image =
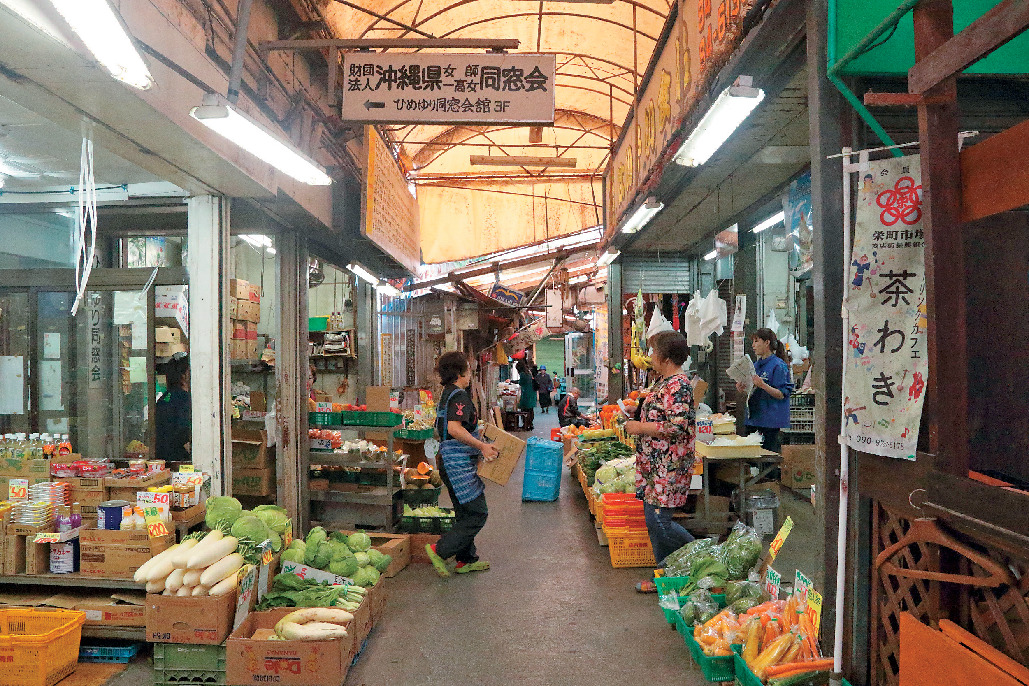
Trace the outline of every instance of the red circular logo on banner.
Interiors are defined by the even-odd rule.
[[[877,195],[876,202],[883,210],[880,216],[881,222],[884,226],[893,226],[899,221],[906,225],[914,225],[920,221],[922,214],[920,206],[922,202],[921,191],[923,186],[915,184],[913,177],[905,176],[898,179],[893,189],[883,191]]]

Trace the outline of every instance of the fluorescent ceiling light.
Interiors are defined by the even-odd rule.
[[[716,259],[718,256],[718,250],[716,249],[710,252],[704,256],[704,261],[710,261]]]
[[[42,174],[35,172],[26,170],[22,168],[16,163],[0,157],[0,174],[17,178],[39,178]]]
[[[5,183],[5,177],[2,175],[0,175],[0,188],[4,188],[3,187]]]
[[[604,267],[610,264],[620,255],[620,251],[611,249],[607,251],[598,259],[597,264],[598,267]]]
[[[681,147],[674,157],[675,162],[683,166],[698,167],[706,163],[717,150],[724,144],[764,98],[764,90],[752,88],[752,79],[748,76],[740,76],[733,85],[722,92]]]
[[[332,180],[321,167],[227,103],[220,103],[217,96],[209,94],[204,99],[204,104],[191,110],[190,115],[218,134],[223,136],[253,155],[302,183],[313,185],[330,185]]]
[[[155,83],[148,69],[119,16],[105,0],[51,0],[52,4],[99,62],[116,78],[136,88],[144,90],[148,89]]]
[[[275,248],[273,247],[268,247],[267,246],[266,251],[268,254],[275,255],[277,252]]]
[[[785,215],[784,211],[780,211],[764,220],[755,226],[752,230],[753,233],[759,233],[780,223],[785,221]]]
[[[404,294],[399,289],[386,282],[382,282],[375,288],[379,294],[395,297],[400,297]]]
[[[574,284],[583,283],[589,280],[587,275],[582,275],[573,278],[569,280],[569,284]]]
[[[650,197],[633,213],[621,228],[622,233],[632,234],[637,232],[647,225],[660,211],[664,209],[664,204],[658,201],[655,197]]]
[[[380,280],[360,265],[355,263],[351,263],[347,265],[347,269],[357,276],[367,281],[373,285],[379,284]]]

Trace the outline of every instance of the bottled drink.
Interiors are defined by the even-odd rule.
[[[72,447],[70,440],[70,436],[66,434],[62,436],[57,449],[57,454],[62,456],[70,454],[73,452]]]

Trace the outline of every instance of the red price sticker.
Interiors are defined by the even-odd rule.
[[[9,481],[8,500],[15,501],[27,500],[28,496],[28,479],[12,479]]]
[[[159,521],[153,524],[147,524],[148,535],[152,538],[155,538],[169,535],[169,531],[163,521]]]
[[[56,543],[60,542],[60,533],[40,533],[42,534],[37,534],[33,541],[35,543]]]
[[[144,508],[144,517],[147,527],[148,535],[153,538],[169,535],[167,527],[160,513],[160,509],[155,506],[149,506]]]

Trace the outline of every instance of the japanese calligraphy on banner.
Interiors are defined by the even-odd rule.
[[[416,201],[389,148],[373,126],[365,126],[365,137],[367,152],[367,162],[362,201],[363,217],[363,234],[413,273],[421,261],[419,227],[419,215]]]
[[[393,368],[394,364],[393,353],[393,335],[385,333],[380,335],[380,385],[390,387],[393,385]]]
[[[709,81],[742,39],[742,19],[755,0],[685,0],[681,3],[682,13],[663,48],[647,83],[639,98],[632,124],[624,134],[607,170],[608,226],[613,227],[635,197],[638,189],[661,158],[668,143],[681,126],[696,99],[705,92]]]
[[[100,388],[102,384],[102,364],[103,334],[102,323],[103,317],[101,296],[100,292],[89,292],[88,297],[89,337],[89,388]]]
[[[914,460],[928,370],[926,355],[927,316],[924,271],[924,246],[922,196],[919,155],[873,162],[868,170],[860,173],[848,303],[851,327],[848,345],[849,356],[844,399],[847,443],[854,449],[882,456]]]
[[[360,53],[344,53],[343,65],[345,81],[342,115],[344,120],[374,123],[472,123],[483,124],[506,123],[553,124],[555,112],[555,88],[556,54]]]

